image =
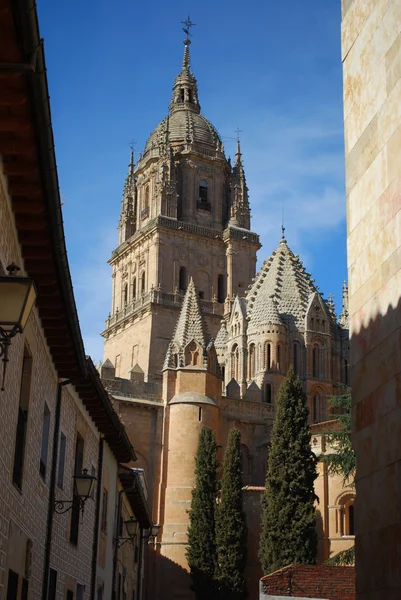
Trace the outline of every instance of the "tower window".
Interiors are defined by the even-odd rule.
[[[276,362],[277,370],[280,370],[281,358],[281,348],[280,344],[277,345],[276,358]]]
[[[133,279],[132,288],[132,298],[135,299],[136,299],[136,278]]]
[[[218,291],[217,298],[219,303],[224,303],[225,297],[225,280],[224,275],[220,274],[219,276],[218,274]]]
[[[250,379],[254,378],[255,374],[256,361],[255,350],[255,345],[251,344],[249,348],[249,379]]]
[[[207,181],[202,179],[199,183],[199,197],[197,205],[198,208],[204,210],[210,211],[211,207],[210,203],[208,199],[208,183]]]
[[[239,368],[239,350],[237,345],[234,345],[231,352],[231,377],[235,379],[236,380],[238,380]]]
[[[127,304],[128,300],[128,285],[126,284],[124,285],[123,298],[123,306],[125,306]]]
[[[145,292],[145,272],[143,272],[141,276],[141,293],[144,294]]]
[[[183,266],[181,266],[179,272],[179,290],[185,292],[187,288],[187,272],[185,267]]]
[[[265,357],[266,363],[266,368],[268,371],[271,367],[271,344],[269,343],[267,343],[266,348],[266,353]]]
[[[266,403],[271,404],[272,402],[272,388],[270,383],[265,383],[264,387],[263,402]]]
[[[318,377],[318,348],[316,345],[313,347],[312,354],[312,375],[314,378]]]
[[[179,102],[184,102],[185,98],[185,91],[183,87],[182,89],[181,87],[180,92]]]

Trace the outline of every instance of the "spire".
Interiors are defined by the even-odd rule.
[[[128,172],[124,186],[122,200],[122,205],[118,230],[119,228],[119,245],[132,236],[135,231],[136,211],[136,183],[134,173],[134,153],[132,147],[130,155],[130,161],[128,167]]]
[[[173,343],[183,349],[191,340],[195,340],[205,349],[210,341],[210,336],[207,330],[200,304],[200,299],[197,293],[194,283],[192,276],[185,294],[180,314],[172,340]]]
[[[250,212],[248,196],[248,191],[242,159],[239,134],[241,130],[237,129],[237,142],[235,158],[235,164],[232,170],[231,197],[230,220],[230,224],[235,227],[250,229]]]
[[[341,327],[349,329],[349,307],[348,290],[348,286],[346,282],[346,281],[343,282],[342,303],[342,312],[339,318],[339,323]]]
[[[176,78],[174,83],[172,99],[170,105],[170,113],[184,109],[200,113],[200,107],[198,99],[197,82],[190,70],[190,52],[189,47],[191,43],[190,39],[191,35],[190,30],[195,24],[191,22],[190,17],[188,17],[187,20],[182,22],[186,26],[182,29],[186,35],[184,42],[184,53],[182,63],[182,70]]]

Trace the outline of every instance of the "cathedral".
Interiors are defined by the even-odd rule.
[[[257,557],[261,495],[265,478],[267,454],[278,389],[291,364],[302,381],[308,398],[314,451],[321,456],[326,450],[323,423],[331,420],[327,399],[348,383],[348,290],[344,283],[342,313],[337,320],[332,299],[325,300],[299,257],[291,251],[283,231],[275,249],[256,274],[256,253],[261,247],[257,233],[251,231],[250,205],[239,139],[233,163],[226,155],[217,129],[202,115],[197,84],[190,64],[190,41],[187,35],[180,74],[175,79],[168,114],[152,132],[135,164],[132,153],[124,188],[118,231],[118,246],[111,255],[112,279],[112,302],[104,333],[104,361],[100,368],[101,378],[135,446],[139,466],[145,470],[153,521],[161,526],[153,547],[147,547],[150,577],[143,598],[192,599],[185,555],[188,514],[194,482],[194,462],[200,429],[206,425],[216,432],[222,458],[229,430],[240,429],[243,455],[244,503],[248,526],[248,561],[246,575],[250,598],[256,598],[260,573]],[[317,512],[320,562],[353,543],[353,492],[328,475],[324,466],[320,465],[316,491],[321,500]]]

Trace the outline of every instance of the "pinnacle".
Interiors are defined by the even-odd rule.
[[[180,314],[173,337],[172,342],[183,349],[190,341],[194,339],[205,349],[210,341],[210,336],[207,330],[206,324],[203,317],[200,301],[192,276],[185,294]]]

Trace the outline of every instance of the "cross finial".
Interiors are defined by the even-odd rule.
[[[235,132],[237,136],[237,141],[241,140],[240,139],[240,133],[244,132],[242,131],[244,130],[240,130],[238,126],[236,130],[235,131]]]
[[[186,26],[183,29],[183,30],[187,37],[184,41],[185,44],[188,45],[190,44],[190,40],[189,38],[193,36],[190,32],[191,28],[196,25],[196,24],[192,22],[189,16],[188,16],[187,20],[180,22]]]
[[[285,239],[285,228],[283,224],[282,224],[281,228],[282,234],[282,239]]]

